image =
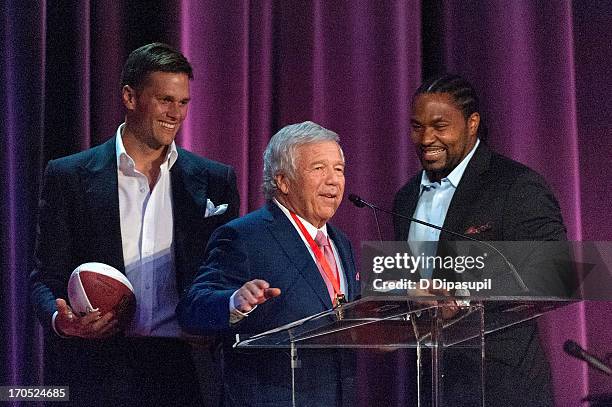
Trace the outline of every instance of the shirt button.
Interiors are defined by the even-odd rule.
[[[145,188],[143,187],[142,187],[139,189],[141,193],[144,193],[145,192]]]
[[[148,290],[152,287],[150,285],[146,285],[146,289]]]

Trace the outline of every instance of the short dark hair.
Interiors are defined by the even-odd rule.
[[[457,108],[461,111],[466,120],[474,113],[480,113],[480,101],[476,91],[469,81],[458,75],[445,73],[441,75],[431,78],[422,83],[413,96],[413,101],[419,94],[434,93],[445,93],[450,95]],[[481,114],[481,120],[479,125],[477,135],[482,141],[486,140],[488,133],[487,128],[484,123]]]
[[[121,87],[128,85],[135,89],[140,89],[151,72],[161,72],[184,73],[188,75],[189,79],[193,79],[193,71],[190,64],[183,54],[178,51],[167,44],[156,42],[139,47],[130,53],[124,65],[121,77]]]

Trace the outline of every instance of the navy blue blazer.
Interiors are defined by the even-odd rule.
[[[231,347],[234,333],[256,334],[329,309],[332,305],[326,286],[314,261],[294,226],[276,204],[269,202],[264,207],[217,229],[211,238],[207,251],[207,259],[177,309],[179,322],[184,330],[193,334],[226,333],[226,340],[224,350],[224,380],[228,405],[287,405],[290,401],[290,359],[284,351],[241,352]],[[342,382],[344,395],[351,392],[353,368],[343,369],[351,363],[340,352],[325,350],[299,351],[303,363],[299,380],[302,400],[319,405],[337,405],[346,404],[337,391]],[[262,279],[281,290],[281,295],[260,305],[234,327],[229,325],[229,300],[231,295],[246,282],[254,279]],[[360,294],[360,285],[356,278],[355,262],[350,243],[344,234],[327,223],[329,236],[336,246],[347,281],[347,297],[350,301]]]
[[[72,270],[82,263],[94,261],[109,264],[124,273],[124,264],[121,238],[115,137],[111,137],[108,141],[98,146],[70,156],[50,161],[47,166],[39,206],[39,219],[35,257],[35,267],[30,277],[31,300],[41,324],[49,331],[56,298],[67,298],[67,283]],[[210,236],[217,227],[238,216],[239,204],[235,173],[231,167],[193,154],[178,147],[178,159],[170,170],[174,223],[174,244],[176,264],[177,286],[181,291],[188,286],[202,261],[205,247]],[[222,215],[204,218],[207,199],[211,200],[217,205],[225,203],[229,204],[227,211]]]

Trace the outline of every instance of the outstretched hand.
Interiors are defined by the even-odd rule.
[[[234,302],[237,310],[241,312],[248,313],[257,305],[264,303],[269,299],[280,295],[282,291],[278,288],[270,288],[269,283],[264,280],[256,279],[244,284],[236,293],[234,297]]]

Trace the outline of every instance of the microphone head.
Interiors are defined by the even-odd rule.
[[[564,343],[563,348],[566,353],[570,355],[575,357],[580,358],[580,356],[582,349],[577,343],[571,340],[566,340]]]
[[[366,206],[362,199],[358,196],[354,194],[349,194],[348,199],[357,207],[362,208]]]

